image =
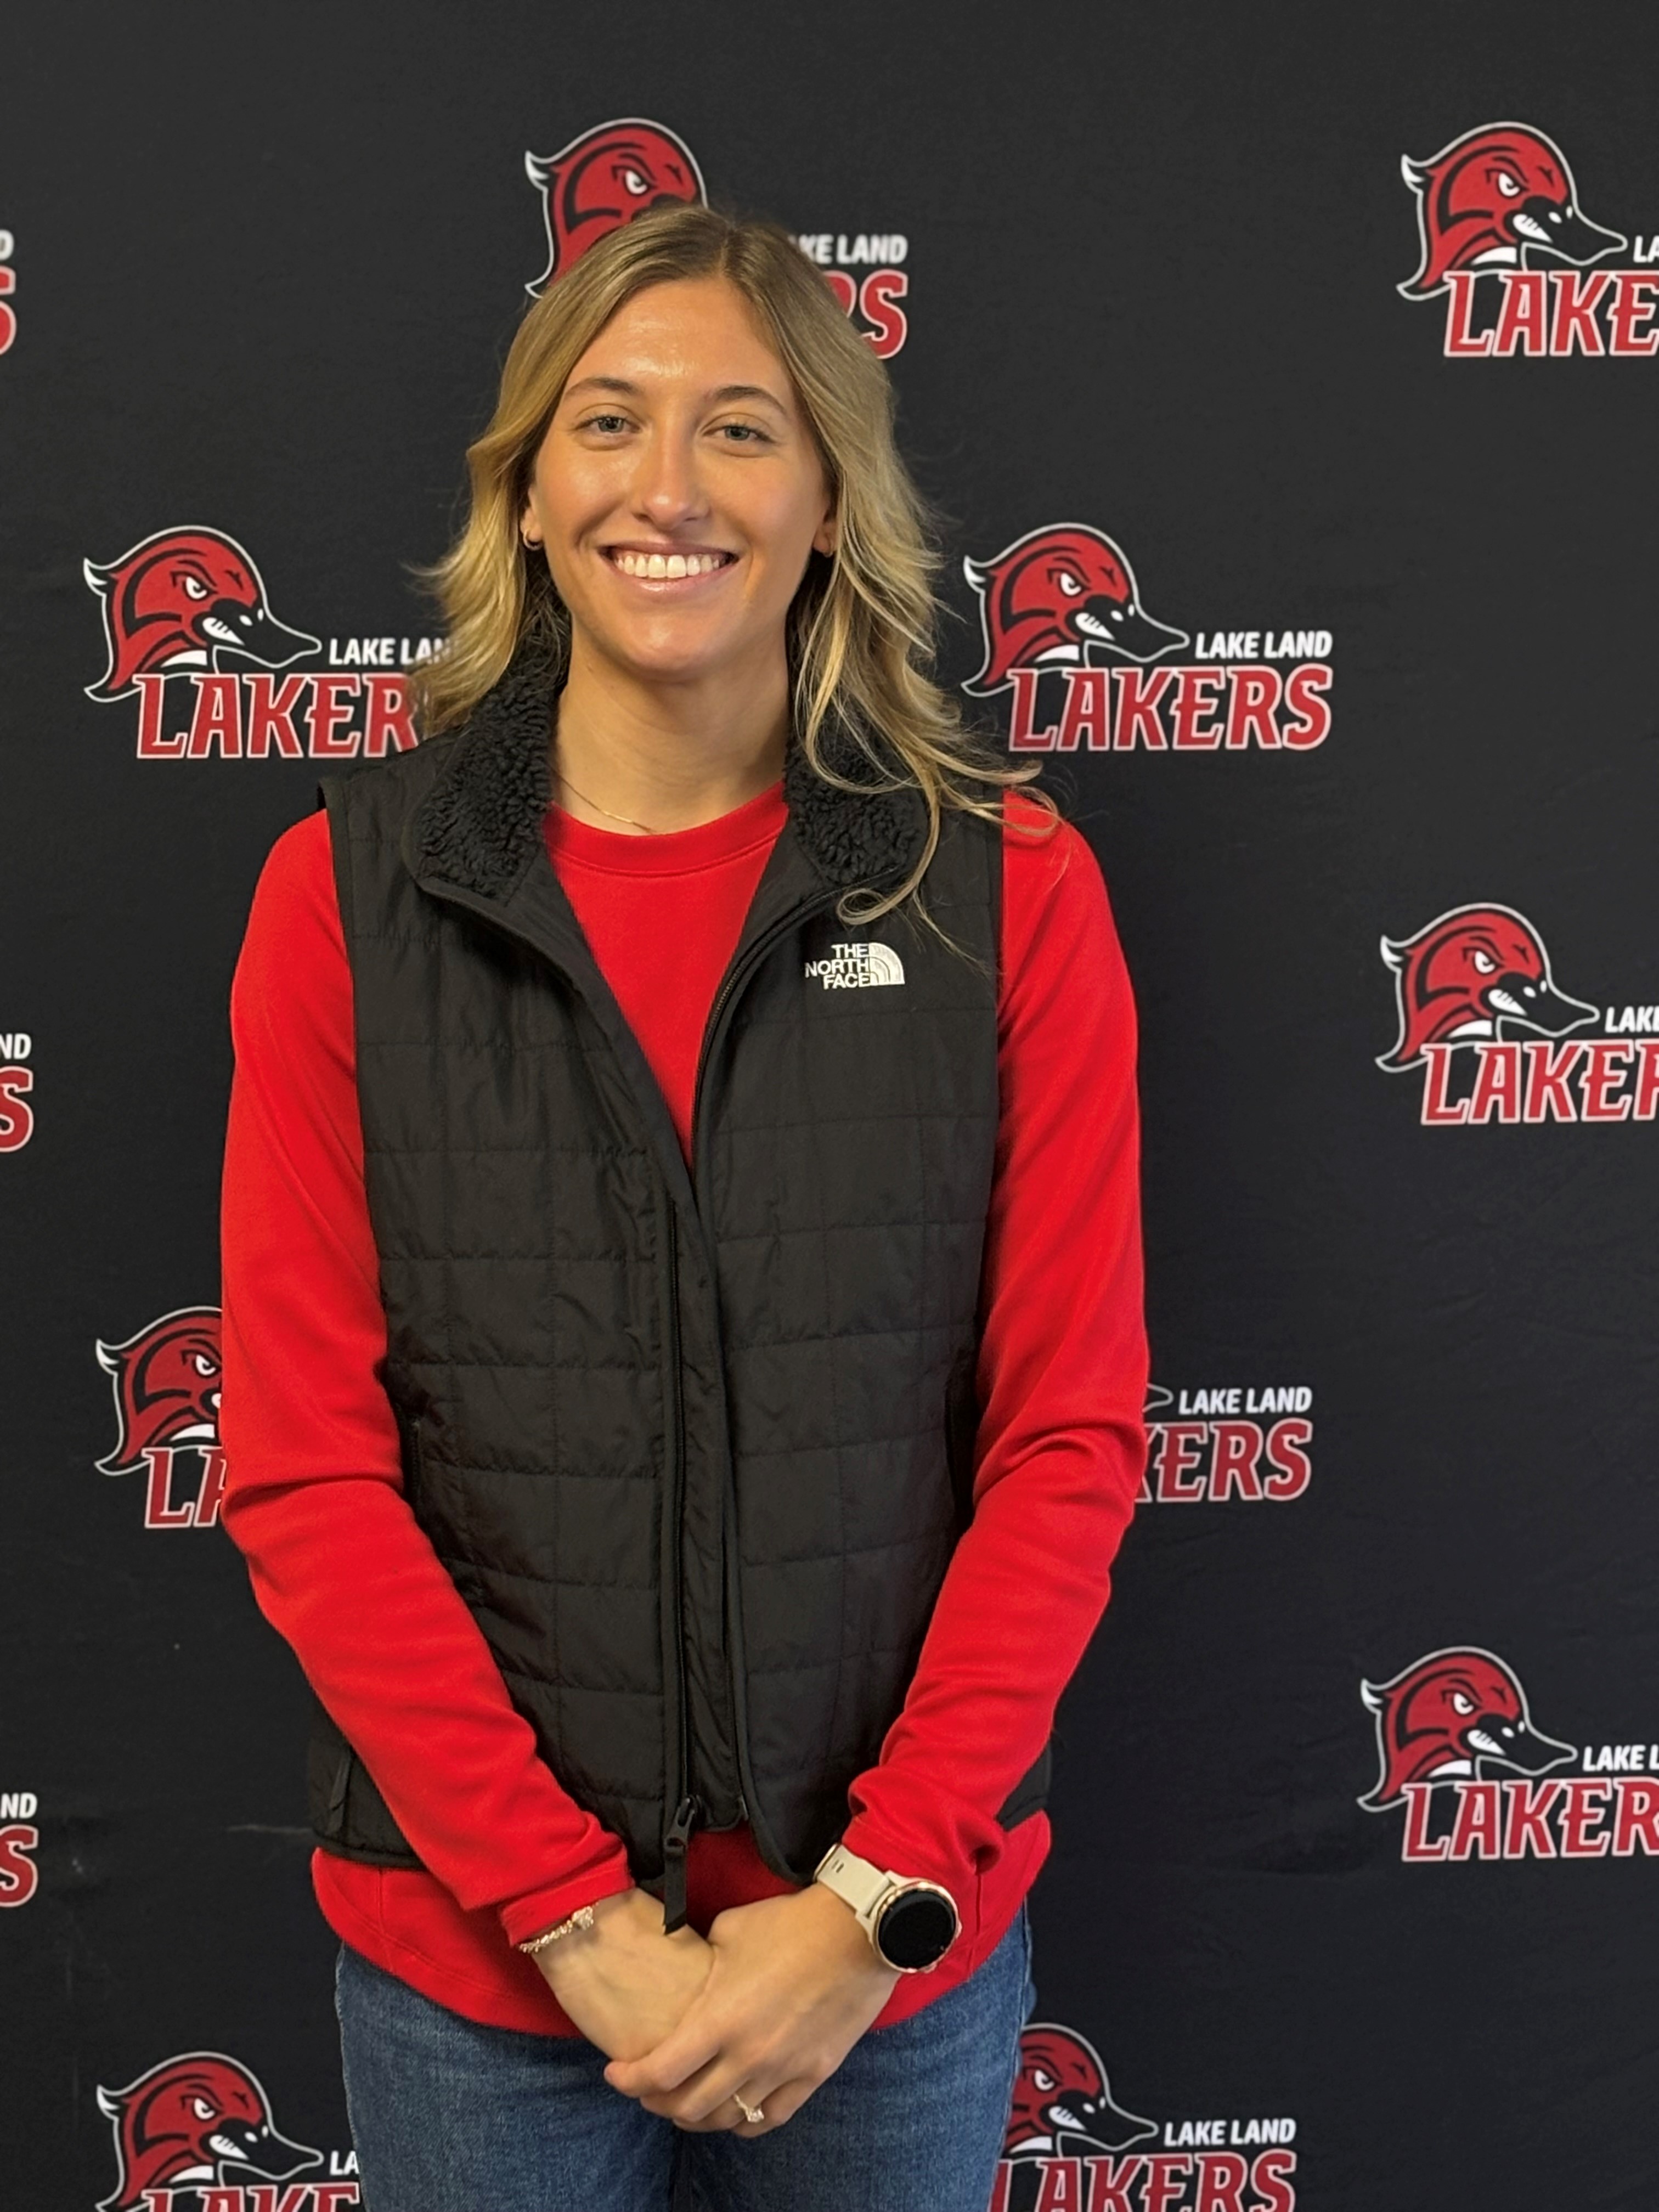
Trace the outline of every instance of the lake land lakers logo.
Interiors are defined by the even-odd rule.
[[[989,2212],[1176,2212],[1176,2208],[1200,2208],[1202,2212],[1242,2212],[1249,2191],[1254,2212],[1294,2212],[1297,2154],[1285,2147],[1296,2138],[1295,2121],[1278,2118],[1156,2121],[1131,2112],[1115,2100],[1099,2053],[1085,2036],[1058,2022],[1033,2022],[1021,2032],[1019,2066]]]
[[[1600,1008],[1559,988],[1540,934],[1525,915],[1504,905],[1472,904],[1450,909],[1404,939],[1381,938],[1380,957],[1395,981],[1396,1041],[1376,1062],[1388,1074],[1422,1072],[1421,1124],[1438,1127],[1520,1124],[1651,1121],[1659,1109],[1659,1007]],[[1605,1019],[1605,1035],[1588,1039],[1575,1034]]]
[[[1015,669],[1057,663],[1081,665],[1103,654],[1145,665],[1188,645],[1189,633],[1153,619],[1142,606],[1138,584],[1127,558],[1110,538],[1086,526],[1064,525],[1030,532],[988,562],[963,560],[965,578],[980,596],[986,648],[984,665],[963,688],[975,696],[991,694],[1008,685]]]
[[[121,2090],[97,2089],[97,2108],[112,2124],[118,2176],[114,2190],[100,2202],[98,2212],[337,2212],[360,2201],[356,2180],[308,2179],[294,2185],[294,2179],[324,2166],[324,2153],[285,2137],[276,2126],[269,2098],[255,2074],[221,2051],[195,2051],[164,2059]],[[332,2171],[343,2163],[337,2157],[328,2161]]]
[[[586,131],[557,153],[545,157],[526,152],[525,172],[543,198],[549,249],[548,267],[526,289],[538,296],[555,277],[567,270],[592,243],[653,208],[674,204],[707,204],[707,195],[701,170],[689,147],[671,129],[644,118],[620,118]]]
[[[1446,300],[1443,353],[1453,359],[1534,356],[1650,357],[1659,351],[1659,279],[1643,271],[1659,258],[1659,236],[1634,240],[1589,219],[1580,207],[1574,176],[1561,149],[1541,131],[1517,123],[1499,123],[1469,131],[1425,160],[1401,157],[1401,175],[1415,200],[1419,243],[1419,268],[1396,288],[1407,301]],[[1612,269],[1594,265],[1632,249],[1635,266]]]
[[[1158,2124],[1126,2111],[1113,2100],[1103,2062],[1091,2044],[1070,2028],[1050,2023],[1033,2023],[1021,2033],[1020,2063],[1005,2142],[1005,2155],[1013,2160],[1053,2153],[1121,2150],[1158,2134]]]
[[[155,532],[111,564],[83,562],[84,580],[101,603],[109,659],[103,677],[86,689],[88,696],[104,702],[133,695],[139,678],[190,670],[222,670],[226,656],[276,670],[320,649],[320,640],[279,623],[270,608],[265,586],[256,565],[236,540],[206,528]]]
[[[1068,523],[1032,530],[988,560],[965,559],[963,574],[979,599],[984,650],[981,667],[962,688],[974,698],[1009,694],[1007,745],[1014,752],[1297,750],[1320,744],[1330,731],[1331,638],[1328,631],[1199,631],[1194,659],[1179,659],[1194,642],[1192,634],[1149,613],[1128,559],[1115,541],[1092,526]]]
[[[1229,1384],[1172,1389],[1156,1382],[1149,1384],[1145,1407],[1148,1445],[1138,1503],[1159,1505],[1263,1502],[1288,1503],[1305,1495],[1312,1480],[1313,1388],[1307,1384]]]
[[[85,693],[99,704],[137,700],[137,757],[148,760],[374,758],[415,745],[405,676],[398,673],[362,674],[357,670],[406,668],[432,653],[434,640],[331,638],[326,644],[276,618],[260,570],[239,540],[213,528],[193,526],[155,531],[112,562],[83,561],[83,578],[100,606],[106,667]],[[323,665],[283,674],[305,660]]]
[[[97,1363],[111,1378],[118,1428],[115,1445],[96,1465],[99,1472],[113,1477],[141,1472],[146,1475],[144,1525],[149,1529],[210,1528],[217,1522],[226,1476],[218,1431],[222,1375],[221,1314],[217,1307],[192,1307],[171,1310],[121,1344],[96,1343]]]
[[[40,1844],[40,1801],[36,1793],[29,1790],[0,1790],[0,1911],[25,1906],[36,1894],[40,1886],[40,1869],[34,1856]]]
[[[689,145],[673,130],[648,118],[613,118],[583,131],[553,155],[524,155],[524,171],[542,200],[549,257],[544,272],[525,288],[538,297],[599,240],[657,207],[708,204],[702,172]],[[909,326],[902,302],[908,293],[908,237],[892,233],[798,233],[795,242],[821,272],[846,313],[858,323],[879,358],[890,358],[902,348]]]
[[[0,1156],[20,1151],[35,1133],[35,1110],[30,1097],[34,1084],[34,1071],[27,1064],[33,1053],[33,1037],[27,1030],[0,1030]]]
[[[1659,1745],[1612,1745],[1583,1752],[1580,1776],[1561,1777],[1555,1771],[1580,1760],[1578,1748],[1540,1729],[1532,1719],[1526,1692],[1513,1668],[1493,1651],[1471,1645],[1431,1650],[1384,1682],[1361,1681],[1360,1697],[1375,1725],[1378,1771],[1376,1783],[1357,1802],[1367,1813],[1404,1812],[1401,1858],[1408,1864],[1532,1857],[1568,1860],[1659,1853]],[[1589,1778],[1604,1772],[1617,1775],[1611,1782]]]

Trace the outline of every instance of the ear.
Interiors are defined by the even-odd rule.
[[[811,541],[813,550],[832,558],[837,548],[839,532],[838,520],[833,504],[827,507],[823,517]]]

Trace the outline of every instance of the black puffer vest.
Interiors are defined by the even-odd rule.
[[[951,813],[926,880],[928,907],[958,951],[901,912],[873,928],[874,951],[833,913],[845,890],[898,880],[921,850],[926,816],[914,791],[837,791],[792,750],[785,776],[789,818],[767,866],[704,1036],[690,1172],[663,1097],[561,890],[544,843],[551,700],[546,670],[522,656],[462,732],[325,787],[354,991],[367,1185],[390,1336],[384,1381],[402,1432],[407,1495],[562,1784],[626,1843],[634,1872],[682,1913],[684,1845],[691,1828],[750,1822],[767,1863],[802,1881],[846,1823],[848,1784],[875,1759],[902,1703],[969,1500],[981,1261],[998,1121],[996,988],[1001,859],[995,826]],[[385,1864],[418,1864],[362,1763],[319,1710],[309,1761],[313,1827],[330,1851]],[[1041,1803],[1047,1757],[1002,1809],[1007,1826]]]

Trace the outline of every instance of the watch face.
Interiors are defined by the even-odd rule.
[[[948,1899],[935,1892],[924,1889],[904,1893],[892,1901],[881,1914],[877,1930],[878,1949],[890,1966],[912,1972],[933,1966],[941,1959],[958,1932],[956,1915]]]

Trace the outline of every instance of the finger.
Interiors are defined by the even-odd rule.
[[[696,2127],[710,2121],[721,2129],[735,2127],[738,2123],[735,2094],[747,2080],[764,2078],[763,2072],[757,2072],[752,2060],[727,2052],[672,2091],[641,2099],[644,2107],[681,2125]],[[744,2089],[745,2100],[755,2106],[763,2100],[749,2097]]]
[[[817,2082],[802,2076],[779,2083],[761,2098],[751,2097],[746,2086],[743,2092],[744,2101],[764,2113],[764,2120],[757,2124],[744,2122],[733,2131],[748,2140],[768,2134],[786,2124],[812,2094]]]
[[[672,2123],[679,2131],[689,2133],[744,2133],[746,2124],[739,2110],[732,2100],[728,2100],[712,2114],[702,2121],[676,2120]]]
[[[702,2118],[675,2118],[674,2124],[684,2132],[730,2132],[750,2139],[768,2133],[773,2125],[781,2124],[773,2118],[773,2093],[757,2092],[746,2081],[717,2104]],[[751,2112],[762,2113],[762,2118],[751,2122],[747,2116]]]
[[[611,2060],[604,2069],[606,2081],[623,2094],[640,2100],[668,2095],[718,2056],[722,2044],[720,2025],[704,2016],[701,2021],[696,2016],[702,2008],[695,2002],[690,2011],[658,2045],[635,2061]]]

